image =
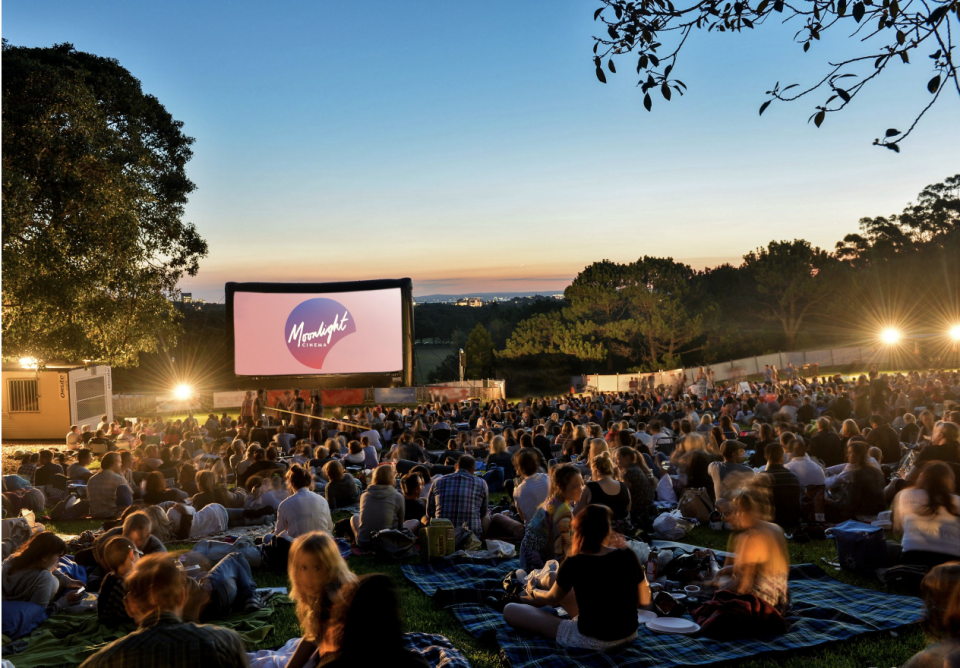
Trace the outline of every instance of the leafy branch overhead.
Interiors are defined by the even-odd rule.
[[[875,81],[894,64],[910,64],[913,51],[924,55],[923,91],[916,89],[921,98],[916,116],[904,132],[891,127],[873,143],[899,153],[900,145],[947,88],[960,97],[960,84],[957,73],[957,56],[953,51],[952,32],[960,27],[960,0],[799,0],[793,3],[783,0],[702,0],[677,7],[671,0],[601,0],[604,4],[594,12],[594,20],[603,23],[605,33],[595,37],[593,48],[597,79],[606,84],[605,61],[608,72],[616,73],[615,57],[630,53],[637,57],[636,68],[645,108],[650,111],[657,93],[669,102],[675,92],[682,96],[687,85],[673,76],[682,50],[689,37],[700,30],[737,33],[760,28],[769,21],[797,24],[794,42],[808,53],[828,30],[845,31],[862,45],[859,54],[838,62],[828,62],[822,72],[805,85],[794,83],[781,88],[779,82],[765,93],[770,97],[759,108],[761,116],[773,101],[791,102],[805,97],[817,98],[809,121],[820,127],[829,115],[845,109],[868,84]]]

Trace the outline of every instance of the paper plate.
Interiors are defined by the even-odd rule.
[[[638,622],[642,624],[654,619],[658,619],[658,614],[652,611],[642,610],[638,610]]]
[[[700,626],[692,621],[681,618],[670,618],[659,618],[647,621],[646,626],[652,630],[662,633],[675,634],[691,634],[700,630]]]

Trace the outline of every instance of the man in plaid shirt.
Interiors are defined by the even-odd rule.
[[[90,507],[91,516],[98,519],[109,518],[115,518],[126,508],[132,504],[132,490],[127,485],[126,478],[120,473],[121,463],[120,453],[111,452],[104,455],[101,460],[101,470],[88,479],[87,486],[87,491]]]
[[[39,453],[28,453],[21,459],[22,463],[17,472],[17,475],[29,481],[32,486],[35,482],[35,477],[38,466],[39,458]]]
[[[432,484],[428,501],[427,516],[432,517],[449,519],[456,528],[465,525],[478,537],[482,536],[484,525],[488,524],[488,489],[485,480],[474,475],[476,464],[475,458],[469,455],[463,455],[457,460],[455,473],[441,477]]]
[[[124,603],[127,612],[139,626],[138,630],[113,642],[89,658],[82,664],[82,668],[164,668],[196,666],[206,668],[233,668],[247,666],[247,661],[243,642],[233,630],[210,625],[199,625],[183,622],[181,616],[187,600],[186,577],[165,555],[157,554],[144,557],[138,560],[124,582],[126,593]]]

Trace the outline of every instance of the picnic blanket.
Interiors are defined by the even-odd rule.
[[[735,642],[719,642],[705,638],[676,635],[660,635],[640,625],[637,640],[610,653],[561,648],[553,641],[516,631],[505,624],[501,615],[490,608],[479,604],[459,604],[448,608],[471,636],[495,638],[511,668],[612,668],[625,665],[640,668],[706,665],[765,654],[811,647],[848,639],[859,635],[894,630],[920,621],[923,606],[920,599],[855,587],[836,581],[814,564],[791,566],[789,582],[792,608],[787,617],[788,631],[784,635],[759,639],[742,639]],[[448,566],[404,566],[401,571],[416,586],[430,596],[439,588],[456,587],[496,588],[509,571],[519,566],[515,560],[494,565],[464,564]]]
[[[94,612],[78,614],[59,614],[47,619],[31,636],[9,643],[4,638],[3,657],[13,662],[17,668],[32,668],[44,666],[66,664],[79,664],[111,642],[123,637],[135,629],[131,626],[112,628],[101,625]],[[273,595],[266,598],[265,606],[256,612],[235,615],[217,622],[218,626],[230,628],[237,632],[246,644],[256,644],[264,641],[273,629],[270,620],[277,605],[290,604],[290,599],[281,595]]]
[[[452,645],[451,641],[442,635],[434,635],[422,633],[407,633],[404,637],[405,649],[419,653],[430,666],[437,668],[470,668],[470,664],[464,655]],[[248,653],[248,668],[284,668],[295,650],[301,638],[293,638],[282,647],[276,650],[262,650],[255,653]]]

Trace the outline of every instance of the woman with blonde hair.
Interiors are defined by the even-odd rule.
[[[334,606],[341,588],[353,584],[357,579],[341,555],[334,539],[326,532],[311,532],[298,537],[290,548],[287,566],[291,589],[290,597],[296,604],[296,612],[303,634],[296,650],[287,663],[285,668],[301,668],[308,665],[317,665],[327,653],[334,651],[333,632],[330,622]]]
[[[493,465],[501,467],[504,471],[504,481],[511,481],[516,477],[516,473],[511,454],[507,452],[507,447],[505,438],[501,435],[497,435],[492,438],[490,445],[490,453],[486,459],[487,471]]]
[[[588,505],[595,504],[604,505],[611,509],[614,520],[624,520],[628,518],[631,505],[631,501],[629,489],[626,484],[616,479],[615,475],[616,467],[608,450],[591,457],[590,462],[592,480],[587,483],[582,495],[574,510],[574,516],[579,515]],[[591,447],[591,455],[595,451]]]

